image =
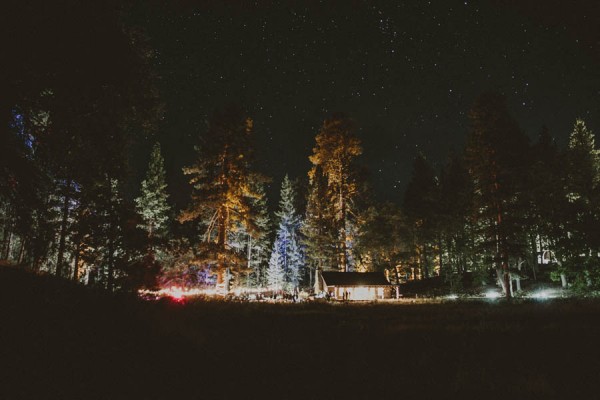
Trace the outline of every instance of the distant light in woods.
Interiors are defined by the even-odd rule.
[[[550,299],[560,297],[560,295],[557,290],[551,289],[544,289],[535,292],[530,295],[531,298],[542,300]]]
[[[502,297],[502,294],[496,291],[492,290],[485,292],[485,297],[488,299],[496,299]]]

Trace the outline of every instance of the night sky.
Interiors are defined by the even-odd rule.
[[[461,151],[468,131],[467,113],[476,96],[492,89],[506,95],[511,112],[526,133],[534,139],[545,123],[560,145],[564,145],[576,117],[582,117],[593,131],[600,133],[600,62],[599,7],[592,1],[479,2],[475,1],[345,1],[277,1],[261,2],[192,2],[173,5],[139,5],[131,11],[132,20],[143,27],[157,53],[156,67],[160,77],[159,88],[167,110],[158,135],[165,152],[173,200],[181,207],[188,199],[187,184],[180,167],[192,162],[198,135],[206,130],[206,119],[213,109],[233,102],[245,106],[254,118],[257,138],[256,168],[274,179],[269,194],[276,196],[283,174],[305,178],[315,136],[324,118],[336,111],[346,112],[357,121],[364,148],[362,160],[370,172],[370,179],[378,199],[399,201],[411,172],[412,158],[421,150],[439,169],[451,150]]]

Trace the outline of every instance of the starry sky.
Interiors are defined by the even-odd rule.
[[[254,119],[257,139],[256,167],[274,180],[269,191],[274,203],[283,176],[305,177],[309,167],[308,158],[322,120],[333,112],[345,112],[356,120],[364,149],[362,161],[368,170],[375,195],[380,200],[399,201],[410,176],[412,160],[420,150],[439,169],[451,151],[461,151],[468,131],[467,113],[476,96],[491,89],[506,95],[511,112],[522,128],[533,140],[545,123],[559,144],[564,145],[576,117],[583,117],[591,129],[600,133],[600,32],[598,25],[600,10],[592,1],[378,1],[306,1],[159,2],[138,4],[131,11],[131,19],[144,29],[156,51],[155,66],[160,77],[159,88],[167,111],[157,134],[165,153],[173,200],[181,206],[188,200],[186,182],[180,170],[194,159],[193,147],[206,127],[206,119],[215,108],[235,102],[246,107]]]

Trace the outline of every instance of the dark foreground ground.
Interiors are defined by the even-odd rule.
[[[198,302],[181,305],[166,302],[148,303],[125,297],[109,296],[48,278],[36,277],[16,270],[1,268],[0,276],[0,398],[63,399],[206,399],[229,398],[251,399],[290,398],[322,399],[473,398],[481,399],[600,398],[600,303],[592,301],[560,301],[510,304],[477,303],[352,305],[314,304],[299,305]]]

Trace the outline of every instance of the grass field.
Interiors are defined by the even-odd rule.
[[[447,398],[598,398],[600,386],[600,302],[583,300],[505,303],[499,302],[453,302],[438,304],[277,304],[212,302],[192,301],[184,305],[167,302],[150,303],[124,296],[108,295],[47,277],[38,277],[8,268],[1,268],[0,317],[0,398],[118,399],[122,398],[199,399],[236,398],[244,399],[291,398],[322,399]]]

